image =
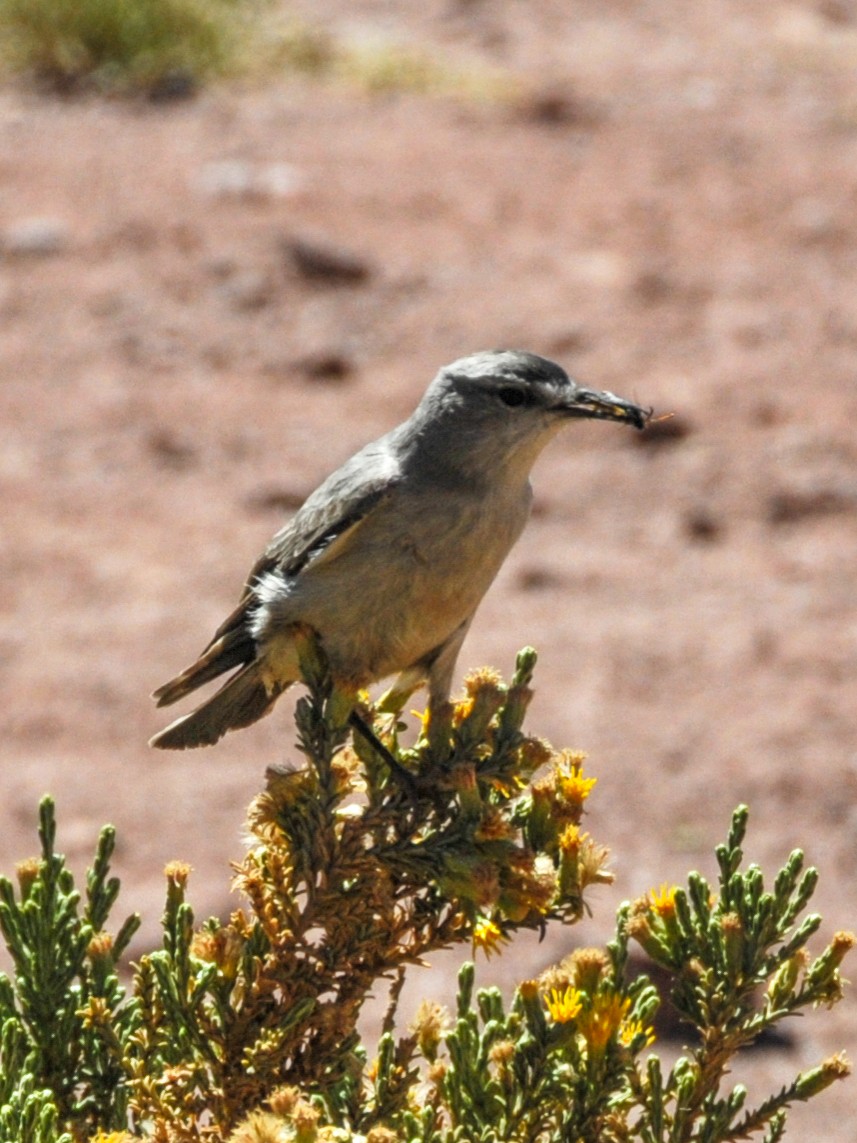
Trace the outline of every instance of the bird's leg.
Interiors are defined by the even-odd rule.
[[[411,799],[415,802],[418,794],[416,781],[414,775],[398,761],[381,741],[372,729],[356,710],[352,710],[349,718],[349,722],[353,730],[359,733],[381,757],[387,765],[396,781],[404,788]]]
[[[407,669],[400,674],[394,685],[387,690],[379,699],[376,704],[376,708],[380,713],[387,714],[399,715],[405,704],[416,691],[425,684],[426,673],[422,665]]]

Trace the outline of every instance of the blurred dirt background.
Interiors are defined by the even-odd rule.
[[[117,825],[124,907],[146,917],[138,951],[157,938],[164,862],[179,857],[195,866],[190,892],[199,916],[229,911],[229,860],[240,852],[243,814],[268,764],[295,757],[288,698],[271,718],[207,751],[178,756],[148,751],[145,740],[164,722],[147,695],[196,654],[231,606],[256,552],[317,482],[356,448],[406,416],[439,366],[473,349],[517,345],[556,358],[580,379],[676,415],[643,437],[603,424],[574,426],[553,444],[535,471],[536,514],[481,610],[459,668],[491,663],[509,675],[517,648],[531,642],[541,651],[530,729],[589,752],[596,786],[588,827],[615,851],[616,884],[593,895],[594,918],[579,930],[521,943],[480,978],[506,981],[536,972],[576,943],[606,939],[618,902],[699,867],[709,874],[735,804],[752,807],[748,852],[770,875],[796,845],[820,868],[824,935],[857,924],[857,10],[855,0],[574,0],[307,1],[290,9],[363,47],[423,52],[451,75],[494,76],[493,96],[386,91],[287,77],[215,86],[190,100],[162,103],[56,99],[10,85],[0,88],[0,565],[3,577],[0,681],[3,757],[1,869],[34,851],[36,803],[45,790],[57,796],[61,846],[81,871],[104,821]],[[747,1076],[763,1095],[830,1050],[857,1051],[854,995],[830,1018],[793,1025],[788,1047],[751,1056]],[[854,1140],[854,1084],[845,1083],[793,1117],[790,1138]],[[415,974],[416,993],[448,995],[456,960],[439,958],[431,976]]]

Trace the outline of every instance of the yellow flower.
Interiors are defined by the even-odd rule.
[[[614,993],[603,993],[595,998],[590,1009],[580,1015],[578,1027],[591,1053],[595,1055],[603,1054],[609,1041],[620,1030],[630,1005],[630,1000],[619,996]]]
[[[497,924],[492,920],[483,918],[474,925],[472,936],[472,945],[474,953],[480,948],[484,950],[488,959],[494,953],[500,951],[500,945],[508,939]]]
[[[516,775],[511,775],[504,779],[493,777],[489,778],[491,787],[495,790],[504,798],[508,799],[527,785],[526,781],[522,776]]]
[[[629,1048],[639,1036],[644,1035],[645,1039],[641,1047],[648,1047],[654,1042],[656,1038],[654,1030],[651,1026],[644,1026],[640,1020],[623,1021],[619,1031],[619,1040],[622,1045]]]
[[[468,697],[455,703],[453,711],[453,725],[460,726],[472,713],[475,701],[473,697]]]
[[[589,835],[580,833],[579,825],[568,824],[558,838],[558,842],[561,853],[566,854],[575,854],[579,849],[582,842]]]
[[[571,751],[562,751],[556,773],[557,791],[566,802],[579,805],[583,803],[588,797],[597,780],[596,778],[583,778],[582,773],[582,767],[586,756],[582,753]]]
[[[576,988],[568,986],[561,991],[555,988],[550,990],[545,999],[545,1004],[552,1019],[556,1023],[568,1023],[576,1019],[580,1013],[583,1005],[583,994]]]
[[[430,722],[430,709],[428,706],[421,711],[415,708],[410,710],[410,714],[416,718],[420,724],[420,737],[425,738],[428,733]]]
[[[677,887],[663,883],[658,890],[650,890],[646,897],[649,908],[661,918],[672,918],[675,914],[675,898]]]

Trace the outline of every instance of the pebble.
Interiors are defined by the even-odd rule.
[[[218,285],[217,290],[223,300],[234,310],[241,312],[251,311],[260,309],[271,303],[275,294],[275,288],[269,276],[259,271],[248,269],[237,273],[227,278]]]
[[[325,349],[314,352],[308,353],[295,363],[296,369],[307,379],[319,381],[335,382],[347,380],[354,370],[354,364],[347,353],[334,349]]]
[[[368,261],[349,250],[323,239],[292,237],[283,240],[283,250],[287,260],[300,276],[307,280],[335,285],[357,284],[366,281],[371,275],[371,268]]]
[[[2,235],[2,250],[5,255],[18,258],[55,256],[66,250],[70,241],[70,230],[66,223],[60,219],[46,216],[25,218],[9,225]]]
[[[303,175],[298,168],[285,162],[259,164],[241,160],[226,159],[213,161],[203,164],[197,175],[196,188],[207,196],[214,198],[251,199],[284,198],[295,193],[303,183]]]

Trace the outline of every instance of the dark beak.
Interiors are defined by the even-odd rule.
[[[577,388],[561,407],[561,412],[566,416],[613,420],[628,423],[639,430],[643,429],[654,412],[651,408],[646,409],[606,391],[599,391]]]

